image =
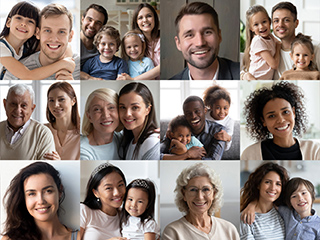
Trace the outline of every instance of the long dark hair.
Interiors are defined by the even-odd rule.
[[[29,2],[24,1],[20,2],[19,2],[14,6],[13,7],[9,13],[5,22],[4,28],[0,34],[0,38],[8,36],[10,32],[10,27],[9,29],[6,25],[9,19],[10,19],[15,15],[20,15],[24,17],[27,17],[31,19],[35,20],[36,26],[37,27],[39,27],[39,23],[40,19],[39,16],[40,10],[35,6]],[[23,57],[29,56],[31,54],[35,52],[38,46],[39,42],[35,36],[33,36],[27,40],[24,44],[25,49],[24,52]]]
[[[77,131],[80,132],[80,118],[78,110],[78,103],[76,95],[74,90],[72,86],[67,82],[56,82],[50,86],[47,92],[47,99],[49,96],[50,91],[54,90],[54,89],[58,88],[65,92],[70,98],[71,99],[75,99],[75,103],[72,107],[72,109],[71,120],[74,126],[76,126]],[[51,123],[57,122],[56,121],[56,119],[49,109],[48,105],[47,103],[46,114],[47,120]]]
[[[151,106],[151,109],[145,120],[144,127],[141,132],[136,145],[133,155],[133,160],[137,157],[139,150],[142,144],[154,131],[157,127],[156,115],[154,107],[154,102],[152,94],[148,87],[142,83],[138,82],[131,82],[123,87],[120,91],[119,96],[120,101],[121,96],[128,93],[133,92],[141,96],[146,106],[147,107]],[[134,136],[131,130],[124,129],[124,134],[119,153],[119,156],[124,160],[130,143]]]
[[[146,220],[148,221],[154,219],[154,212],[156,195],[154,183],[151,180],[147,179],[135,179],[128,185],[126,189],[126,193],[124,197],[123,207],[122,208],[120,220],[120,226],[122,230],[122,223],[127,224],[130,214],[126,211],[125,206],[129,190],[129,189],[133,188],[137,188],[147,193],[148,197],[148,203],[145,211],[139,216],[142,226],[144,226]]]
[[[282,190],[280,195],[278,199],[274,202],[277,205],[281,205],[279,204],[283,203],[284,197],[284,190],[289,179],[289,177],[286,169],[283,167],[275,163],[271,162],[267,162],[260,166],[253,172],[250,174],[248,179],[244,186],[241,190],[240,201],[240,211],[242,211],[246,208],[249,203],[255,200],[259,200],[260,195],[260,191],[259,190],[261,182],[265,176],[267,174],[272,171],[277,173],[280,177],[282,186]]]
[[[126,186],[126,181],[125,177],[123,173],[119,168],[108,163],[104,163],[95,168],[95,169],[92,173],[87,184],[86,191],[86,195],[85,199],[82,203],[92,209],[101,209],[102,207],[101,201],[97,201],[97,197],[94,195],[93,190],[97,190],[100,184],[102,179],[107,175],[113,172],[117,173],[121,176],[124,183]]]
[[[145,7],[147,8],[153,13],[155,22],[153,30],[151,32],[151,38],[154,40],[160,37],[160,31],[159,29],[160,23],[158,15],[154,8],[149,4],[147,3],[142,3],[138,5],[134,12],[132,20],[132,30],[137,29],[141,31],[138,25],[137,20],[140,10]],[[151,53],[149,53],[148,48],[149,47],[147,47],[145,51],[146,56],[149,57],[151,56]],[[148,46],[150,44],[147,38],[145,38],[147,45]]]
[[[3,203],[7,213],[7,218],[5,222],[5,228],[4,235],[13,240],[37,240],[42,239],[42,235],[40,230],[35,223],[34,219],[29,213],[26,207],[25,197],[24,190],[24,183],[26,179],[33,175],[41,174],[41,173],[50,175],[53,179],[61,196],[59,200],[59,206],[58,213],[65,196],[64,188],[62,184],[59,172],[51,165],[45,162],[35,162],[20,170],[20,171],[11,181],[9,187],[4,196]]]

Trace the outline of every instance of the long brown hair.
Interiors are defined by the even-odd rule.
[[[54,89],[58,88],[65,92],[70,98],[71,99],[75,99],[75,103],[72,107],[71,121],[76,128],[79,133],[80,131],[80,118],[78,110],[78,103],[76,95],[74,90],[72,86],[67,82],[56,82],[49,87],[47,94],[47,99],[49,96],[50,91],[54,90]],[[51,124],[57,121],[56,120],[56,119],[50,111],[47,103],[46,115],[47,119]]]
[[[267,174],[272,171],[277,173],[280,177],[282,186],[282,190],[280,195],[278,199],[274,202],[276,205],[280,205],[283,202],[284,190],[289,179],[289,177],[286,169],[283,167],[275,163],[271,162],[268,162],[258,167],[255,171],[250,174],[248,179],[244,186],[241,190],[240,201],[240,211],[243,211],[251,201],[259,200],[260,194],[259,188],[262,180],[265,176]]]
[[[266,10],[263,6],[259,5],[253,5],[255,6],[251,6],[246,12],[246,45],[244,54],[243,59],[243,70],[247,71],[249,70],[250,62],[250,46],[253,38],[255,34],[250,29],[251,23],[251,18],[256,14],[259,12],[263,12],[264,13],[268,16],[269,22],[271,25],[271,20]]]

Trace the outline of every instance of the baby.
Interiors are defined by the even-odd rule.
[[[114,55],[119,49],[121,42],[120,35],[118,31],[114,27],[106,26],[101,28],[99,32],[96,35],[93,43],[97,48],[100,54],[94,57],[87,60],[84,65],[82,71],[88,73],[90,76],[107,80],[114,80],[122,73],[129,73],[128,66],[125,60],[124,60]]]
[[[194,146],[202,147],[203,149],[203,145],[196,137],[192,136],[191,129],[184,115],[180,115],[171,120],[169,124],[169,129],[168,133],[171,139],[170,148],[169,152],[172,154],[180,155],[186,153],[188,149],[189,149]]]

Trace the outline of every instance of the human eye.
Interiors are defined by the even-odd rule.
[[[273,20],[273,23],[278,23],[279,21],[280,20],[277,19]]]
[[[143,16],[138,16],[138,20],[144,19],[143,18]]]
[[[281,182],[278,182],[277,185],[280,186],[282,185]]]
[[[206,193],[210,192],[211,189],[208,187],[206,187],[202,189],[202,192]]]
[[[124,187],[124,183],[122,183],[117,186],[119,187]]]
[[[133,199],[129,197],[128,196],[127,201],[133,201]]]
[[[27,195],[29,197],[35,196],[36,195],[35,192],[28,192]]]
[[[291,195],[291,198],[295,198],[297,196],[295,195]]]
[[[274,118],[276,116],[274,114],[270,114],[270,116],[269,114],[267,118]]]
[[[290,114],[290,111],[288,110],[284,110],[284,112],[282,113],[286,114]]]
[[[137,106],[133,106],[132,109],[134,110],[138,110],[140,108]]]
[[[59,101],[65,101],[65,98],[60,98]]]
[[[188,189],[190,190],[188,191],[193,192],[198,192],[198,188],[193,187]]]
[[[52,32],[48,29],[45,29],[44,31],[45,33],[49,33]]]
[[[214,32],[211,30],[207,30],[203,33],[206,35],[210,35]]]
[[[137,202],[142,204],[143,202],[144,201],[140,200]]]
[[[106,187],[105,190],[108,191],[112,191],[114,189],[111,187]]]

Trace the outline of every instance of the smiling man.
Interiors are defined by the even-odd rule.
[[[36,106],[34,103],[34,93],[32,89],[23,84],[17,84],[9,88],[7,96],[3,101],[7,117],[7,120],[0,122],[0,160],[38,160],[43,159],[44,154],[55,150],[53,135],[49,129],[35,120],[30,119],[32,113]]]
[[[219,141],[214,138],[214,135],[222,130],[226,130],[223,126],[215,122],[205,119],[206,108],[201,98],[197,96],[190,96],[186,98],[183,104],[183,111],[187,121],[191,127],[192,131],[192,135],[196,137],[203,145],[205,152],[199,147],[192,147],[185,153],[181,155],[177,155],[169,154],[170,139],[165,138],[160,148],[161,156],[161,160],[181,160],[192,159],[215,160],[221,160],[225,147],[225,141]]]
[[[194,2],[184,6],[180,11],[175,21],[177,35],[175,37],[176,46],[178,50],[182,52],[184,58],[187,62],[187,66],[183,71],[171,78],[171,80],[217,80],[226,79],[228,80],[239,79],[239,74],[240,64],[227,59],[218,57],[220,44],[222,40],[221,33],[219,26],[218,16],[215,10],[208,4],[200,2]]]
[[[21,60],[24,65],[31,70],[40,67],[49,65],[71,55],[71,50],[68,49],[69,42],[71,42],[73,37],[73,29],[72,31],[73,19],[72,14],[65,6],[58,4],[50,4],[43,9],[40,13],[40,19],[39,28],[37,28],[36,35],[40,42],[40,51],[33,54],[28,57]],[[80,79],[80,57],[73,53],[73,58],[76,64],[75,70],[72,74],[66,70],[62,70],[46,79],[51,80],[65,80]],[[5,79],[18,79],[10,73],[6,72]]]

